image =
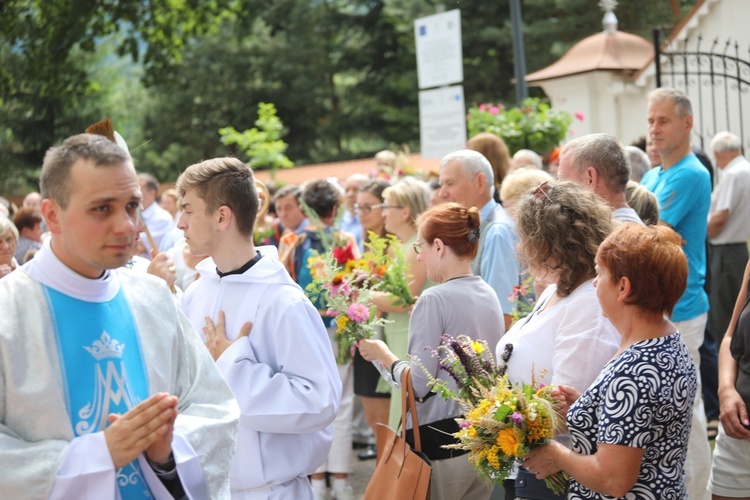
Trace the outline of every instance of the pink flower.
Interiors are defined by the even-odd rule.
[[[345,281],[340,284],[332,286],[331,291],[331,296],[335,295],[339,293],[347,297],[351,295],[351,286]]]
[[[370,312],[368,308],[363,305],[358,303],[354,303],[349,306],[346,313],[349,318],[354,321],[358,323],[362,323],[366,321],[370,318]]]
[[[500,110],[497,106],[493,106],[489,108],[489,113],[493,115],[499,114]]]
[[[569,133],[570,135],[574,135],[576,134],[575,130],[571,128],[570,130],[569,128]]]
[[[462,420],[459,424],[460,429],[464,429],[469,427],[471,426],[471,422],[467,420]]]
[[[580,121],[584,121],[585,116],[584,115],[582,112],[578,111],[577,110],[574,114],[575,118],[579,120]]]
[[[479,105],[478,110],[484,112],[482,111],[486,111],[487,107],[488,106],[484,103],[483,103]]]

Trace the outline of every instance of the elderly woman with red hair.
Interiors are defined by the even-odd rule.
[[[534,450],[523,464],[540,479],[563,469],[571,476],[569,498],[684,498],[687,494],[684,469],[693,404],[697,387],[696,371],[688,350],[675,326],[668,318],[686,287],[688,269],[679,234],[664,226],[645,227],[632,224],[620,227],[601,244],[596,257],[596,295],[603,311],[621,335],[620,348],[592,385],[581,394],[570,386],[558,386],[557,391],[566,404],[572,404],[567,413],[567,426],[573,440],[573,450],[568,449],[556,442]]]

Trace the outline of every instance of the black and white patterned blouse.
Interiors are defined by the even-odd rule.
[[[648,500],[682,499],[686,497],[684,466],[690,429],[693,404],[697,385],[696,370],[688,350],[679,333],[668,336],[637,342],[605,366],[600,375],[571,407],[566,418],[573,442],[573,450],[584,455],[591,455],[597,453],[597,443],[615,444],[645,449],[637,482],[624,498]],[[611,497],[591,491],[572,478],[569,499],[602,499]]]

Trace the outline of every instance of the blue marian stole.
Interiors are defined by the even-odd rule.
[[[97,432],[107,427],[107,417],[110,413],[123,414],[149,396],[149,385],[136,326],[122,288],[112,300],[102,303],[86,302],[69,296],[45,286],[45,291],[56,331],[58,352],[63,376],[67,408],[75,436]],[[138,461],[134,461],[115,472],[120,495],[124,499],[153,498],[143,477]]]

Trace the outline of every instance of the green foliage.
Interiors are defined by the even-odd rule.
[[[117,116],[137,114],[143,101],[136,99],[141,78],[155,80],[178,62],[185,43],[193,36],[208,31],[213,25],[212,19],[226,7],[231,0],[214,0],[207,2],[192,0],[113,1],[109,0],[3,0],[0,4],[0,162],[3,166],[0,188],[6,195],[38,189],[38,174],[46,149],[67,137],[82,132],[87,126],[106,117],[111,117],[119,129]],[[134,80],[127,72],[112,80],[110,70],[122,66],[126,54],[139,64]],[[141,116],[136,123],[126,118],[125,128],[133,131],[130,139],[140,140]],[[119,82],[132,83],[131,92]],[[119,99],[126,93],[131,94],[125,103]]]
[[[255,123],[256,127],[239,132],[231,126],[219,129],[222,143],[226,145],[237,145],[244,154],[248,156],[247,164],[253,169],[271,169],[272,179],[279,168],[291,168],[295,164],[284,154],[289,146],[281,138],[284,133],[284,127],[277,115],[275,104],[261,102],[258,106],[258,118]]]
[[[537,98],[526,98],[520,107],[506,108],[502,105],[484,104],[470,107],[467,119],[467,126],[470,137],[482,132],[489,132],[500,136],[508,147],[511,155],[521,149],[530,149],[540,154],[544,154],[555,148],[566,137],[573,119],[568,113],[552,109],[548,104]]]
[[[393,143],[407,144],[412,151],[418,150],[418,108],[413,19],[435,13],[438,0],[240,0],[5,0],[0,3],[0,191],[6,194],[30,190],[36,183],[45,149],[104,117],[111,117],[130,145],[137,167],[154,173],[160,180],[173,180],[185,167],[201,159],[239,153],[239,146],[221,144],[215,132],[230,123],[239,131],[252,128],[258,103],[273,102],[287,129],[288,156],[298,164],[369,156]],[[508,0],[461,3],[464,64],[466,102],[514,102],[513,61]],[[523,14],[528,72],[550,65],[578,40],[601,30],[602,13],[594,0],[523,0]],[[650,38],[650,29],[661,25],[667,32],[677,21],[671,5],[676,4],[683,16],[697,0],[628,0],[617,7],[620,29]],[[542,96],[540,88],[530,88],[531,96]]]

